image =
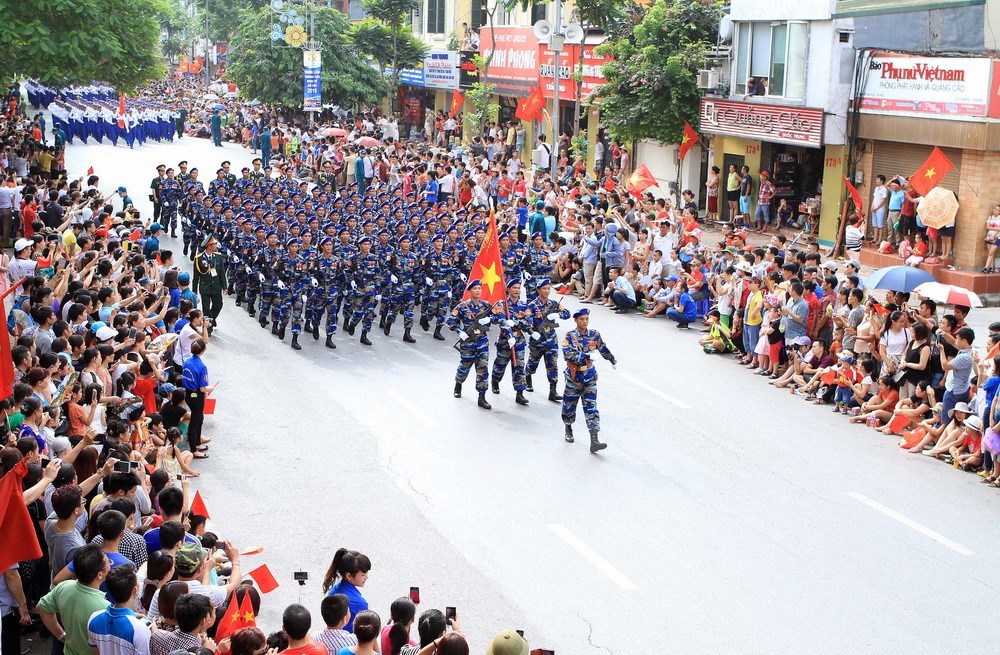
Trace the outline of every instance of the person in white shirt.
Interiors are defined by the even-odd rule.
[[[538,137],[539,143],[533,152],[532,159],[532,164],[537,168],[544,170],[549,170],[551,163],[551,148],[546,142],[546,138],[544,134]]]

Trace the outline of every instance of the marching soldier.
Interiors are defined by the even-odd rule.
[[[397,315],[403,313],[403,320],[404,332],[403,341],[407,343],[416,343],[411,333],[414,322],[415,308],[417,289],[423,281],[423,275],[418,257],[410,250],[411,242],[410,234],[402,234],[398,240],[399,250],[393,259],[390,278],[390,311],[386,318],[384,329],[385,336],[389,336],[392,325]]]
[[[570,318],[570,312],[562,307],[557,301],[550,300],[551,284],[548,279],[542,279],[537,288],[538,298],[529,304],[529,316],[532,324],[530,338],[528,345],[528,358],[525,369],[527,390],[533,392],[532,377],[540,361],[544,361],[545,370],[550,389],[548,400],[559,403],[563,398],[557,392],[558,371],[557,320]]]
[[[522,263],[526,272],[527,300],[532,303],[537,297],[537,286],[544,280],[549,280],[554,267],[551,258],[551,252],[546,248],[542,232],[535,232],[531,238],[532,243],[525,253]]]
[[[306,285],[310,278],[308,274],[309,264],[308,256],[300,252],[302,245],[301,238],[292,238],[287,245],[287,257],[283,260],[284,266],[282,279],[286,288],[283,290],[282,321],[278,334],[283,338],[287,324],[291,321],[292,337],[291,348],[297,350],[302,350],[298,342],[298,337],[302,330],[303,318],[305,307]]]
[[[277,284],[277,265],[283,254],[278,248],[278,240],[277,233],[272,230],[266,234],[266,245],[259,252],[256,258],[254,267],[258,274],[260,295],[259,316],[259,323],[262,327],[266,327],[268,322],[268,316],[275,302],[278,289]],[[272,325],[272,334],[277,335],[277,325]]]
[[[565,427],[565,441],[572,443],[574,439],[572,425],[575,420],[577,405],[582,397],[583,403],[583,410],[591,441],[590,452],[595,453],[606,448],[607,444],[599,442],[600,418],[597,406],[597,371],[591,357],[592,352],[597,351],[616,368],[617,361],[605,344],[597,331],[588,329],[590,309],[583,308],[572,314],[577,328],[567,333],[562,342],[562,351],[567,366],[564,373],[566,383],[562,406],[562,416]]]
[[[193,292],[200,293],[204,315],[212,320],[209,330],[217,326],[217,317],[221,312],[223,301],[223,290],[227,288],[226,273],[226,258],[218,251],[218,243],[214,237],[209,234],[201,244],[202,251],[196,258],[194,264],[194,276],[192,286]]]
[[[371,246],[371,237],[364,236],[358,240],[358,253],[352,257],[350,271],[350,285],[354,295],[354,300],[351,320],[346,329],[352,337],[358,324],[362,324],[362,333],[359,341],[364,345],[373,345],[367,336],[372,327],[376,305],[381,298],[378,287],[380,276],[380,263],[378,257],[370,252]]]
[[[482,288],[480,280],[474,280],[468,284],[470,299],[459,303],[452,311],[447,321],[448,327],[458,333],[460,340],[456,347],[460,354],[460,362],[456,373],[454,394],[455,398],[461,398],[463,384],[474,365],[476,370],[475,388],[478,393],[478,406],[488,410],[492,409],[485,396],[487,388],[489,353],[488,328],[494,320],[492,305],[481,300]]]
[[[433,336],[435,340],[444,340],[441,330],[447,316],[452,294],[451,289],[451,281],[454,274],[453,257],[443,249],[444,236],[438,232],[433,238],[433,250],[424,258],[424,269],[425,281],[429,288],[426,305],[422,308],[421,326],[426,332],[429,328],[431,319],[435,319],[435,330]]]
[[[329,237],[323,237],[320,241],[320,253],[314,261],[312,272],[312,282],[314,287],[312,315],[311,319],[314,339],[318,340],[321,321],[326,315],[326,348],[336,349],[333,337],[337,329],[340,295],[340,282],[342,275],[342,261],[333,251],[333,240]]]
[[[520,302],[521,282],[515,278],[507,283],[508,295],[506,316],[502,305],[498,305],[495,311],[496,317],[501,326],[496,346],[497,351],[492,370],[491,387],[494,394],[500,394],[499,384],[508,365],[512,368],[512,380],[516,395],[516,404],[527,405],[529,401],[523,396],[526,385],[524,374],[525,356],[525,334],[531,327],[527,305]]]

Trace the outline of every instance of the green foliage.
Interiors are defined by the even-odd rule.
[[[625,30],[598,48],[599,53],[610,55],[614,59],[603,66],[606,82],[597,92],[604,119],[612,136],[627,141],[649,138],[665,143],[679,143],[685,120],[696,127],[701,92],[697,89],[697,70],[704,65],[704,53],[715,41],[721,11],[718,3],[693,0],[655,0],[645,15],[632,30]]]
[[[265,103],[294,107],[301,107],[303,86],[302,51],[296,48],[273,47],[270,38],[270,14],[267,7],[243,13],[239,28],[231,40],[229,75],[239,85],[242,95],[259,99]],[[315,20],[316,38],[323,46],[322,87],[324,103],[352,107],[360,103],[376,103],[383,95],[386,88],[381,74],[359,58],[352,40],[349,20],[344,14],[331,8],[321,7],[317,12]]]
[[[187,9],[180,4],[179,0],[156,0],[162,7],[158,20],[161,32],[160,47],[163,55],[169,60],[174,60],[187,52],[193,42],[195,35],[199,33],[198,26],[198,17],[189,15]]]
[[[493,99],[496,89],[496,85],[481,81],[473,83],[472,88],[465,92],[467,108],[470,103],[472,107],[471,118],[472,124],[477,127],[477,132],[482,132],[488,121],[495,119],[499,112],[499,105]],[[477,55],[472,59],[479,72],[480,80],[484,79],[488,64],[481,56]]]
[[[382,69],[395,63],[402,69],[413,68],[419,65],[427,51],[427,47],[423,42],[416,38],[408,28],[401,28],[397,47],[396,62],[393,61],[393,52],[385,46],[392,40],[391,28],[370,17],[351,25],[351,39],[358,52],[370,58],[380,65]]]
[[[460,47],[460,41],[458,37],[457,32],[453,31],[448,34],[447,46],[447,50],[452,51],[458,51]]]
[[[248,10],[254,12],[269,5],[267,0],[192,0],[201,11],[198,26],[198,35],[205,35],[205,20],[204,11],[208,12],[208,35],[210,40],[214,42],[229,42],[240,26],[243,13]]]
[[[403,27],[414,11],[421,6],[421,0],[363,0],[363,6],[371,18],[371,25],[366,28],[366,43],[371,44],[371,38],[377,31],[374,26],[381,23],[385,30],[385,35],[382,40],[381,54],[370,54],[384,69],[386,64],[392,65],[393,69],[388,90],[392,104],[396,104],[396,91],[399,86],[399,77],[401,68],[413,67],[417,65],[427,51],[426,46],[412,35],[409,29]],[[386,48],[386,42],[391,46]]]
[[[4,2],[0,31],[0,68],[10,74],[32,77],[54,85],[105,81],[126,92],[162,76],[164,71],[160,61],[159,38],[160,3],[146,0],[18,0],[14,2]]]

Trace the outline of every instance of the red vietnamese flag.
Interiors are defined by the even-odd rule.
[[[453,118],[462,106],[465,100],[464,96],[461,92],[456,90],[453,94],[450,111],[450,117]]]
[[[266,564],[248,573],[257,584],[261,593],[269,593],[280,586]]]
[[[224,615],[217,626],[215,639],[219,641],[230,636],[239,629],[256,626],[254,613],[249,593],[244,593],[242,600],[238,600],[235,590],[231,596]]]
[[[545,108],[546,102],[540,88],[536,86],[532,88],[526,103],[526,111],[531,117],[538,121],[543,121],[543,109]]]
[[[125,95],[121,93],[119,98],[118,113],[118,118],[117,122],[119,128],[124,129],[126,126],[125,118],[126,116],[126,110]]]
[[[656,179],[645,164],[641,164],[629,175],[624,184],[626,190],[633,195],[638,197],[647,189],[654,186],[658,186]]]
[[[203,500],[199,491],[196,491],[193,499],[192,500],[190,509],[191,513],[203,516],[206,518],[210,519],[211,517]]]
[[[700,139],[698,134],[690,125],[687,121],[685,121],[682,139],[679,148],[679,157],[683,161],[687,153]]]
[[[94,174],[94,170],[93,166],[90,166],[87,171],[87,175],[92,175]]]
[[[465,292],[462,299],[464,301],[470,298],[468,284],[479,279],[482,285],[482,300],[493,305],[506,299],[506,289],[503,277],[503,267],[500,255],[498,230],[495,217],[491,212],[489,224],[485,238],[469,275]]]
[[[939,148],[935,147],[930,155],[923,165],[909,180],[911,185],[921,196],[925,196],[938,184],[942,181],[948,172],[954,168],[953,164]]]
[[[11,396],[14,382],[14,377],[15,369],[12,357],[10,334],[5,325],[3,330],[0,334],[0,392],[4,398]],[[27,278],[22,278],[0,297],[0,301],[4,300],[23,284]],[[0,305],[3,309],[4,315],[8,315],[12,306],[8,307],[6,301]],[[0,569],[1,572],[6,569]]]
[[[22,480],[29,470],[27,460],[22,459],[16,466],[0,479],[0,533],[3,537],[0,541],[0,570],[5,572],[14,564],[21,561],[38,559],[43,555],[36,536],[34,525],[24,502]]]
[[[245,593],[239,607],[241,627],[256,627],[255,616],[250,595],[249,593]]]
[[[863,202],[862,197],[857,188],[853,185],[849,179],[845,175],[844,180],[851,198],[855,206],[855,210],[857,214],[862,215],[863,211]]]
[[[517,118],[524,121],[530,121],[533,117],[528,111],[528,98],[518,98],[517,105],[514,115]]]

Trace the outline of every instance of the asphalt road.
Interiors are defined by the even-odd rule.
[[[522,628],[532,647],[554,648],[557,653],[970,653],[1000,638],[993,611],[1000,601],[998,491],[981,485],[978,477],[899,449],[895,441],[782,392],[722,357],[705,356],[696,345],[697,330],[678,332],[668,322],[595,310],[591,321],[621,362],[616,372],[600,361],[599,403],[607,451],[592,457],[584,440],[564,444],[558,406],[536,390],[528,407],[515,406],[509,380],[489,413],[476,407],[471,380],[461,401],[451,397],[457,353],[418,329],[415,346],[376,333],[370,348],[338,332],[336,352],[307,337],[300,353],[279,342],[228,300],[206,356],[219,405],[205,429],[215,439],[195,485],[205,497],[217,532],[243,546],[264,546],[264,554],[247,559],[244,570],[267,562],[282,586],[265,599],[261,624],[277,630],[283,606],[301,599],[318,616],[321,580],[337,546],[365,551],[374,564],[364,595],[384,619],[391,601],[419,585],[423,608],[456,606],[475,653],[501,628]],[[230,159],[236,172],[253,158],[247,149],[186,138],[176,144],[150,144],[132,151],[107,145],[71,146],[67,158],[71,175],[93,166],[107,192],[124,183],[142,211],[155,164],[189,160],[209,182],[222,159]],[[1000,316],[997,310],[976,310],[972,325],[983,327]],[[304,588],[292,582],[298,569],[311,574]]]

